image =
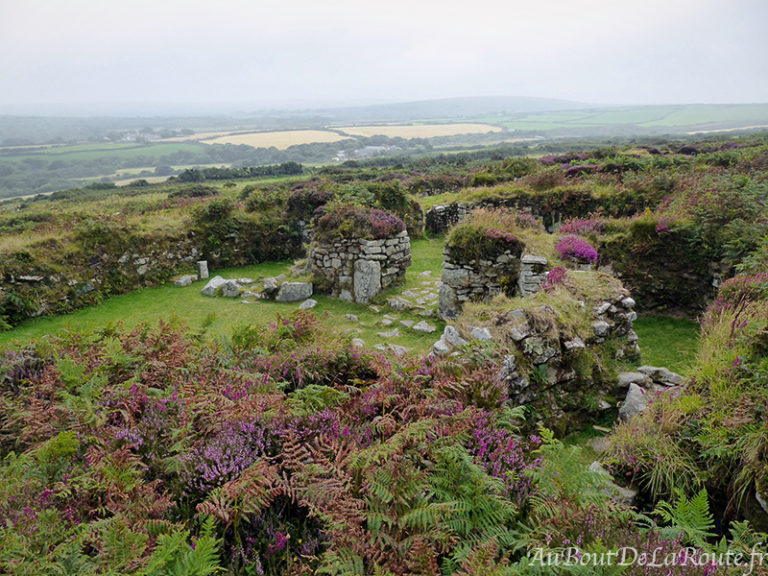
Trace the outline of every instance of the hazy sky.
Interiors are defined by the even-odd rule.
[[[483,95],[543,96],[595,103],[768,102],[768,0],[384,0],[0,0],[0,114],[35,103],[168,104],[236,104],[243,108],[304,106]]]

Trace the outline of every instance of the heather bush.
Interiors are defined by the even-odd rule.
[[[542,289],[547,292],[554,290],[556,286],[564,284],[568,278],[567,269],[560,266],[558,266],[547,272],[545,281],[542,284]]]
[[[507,251],[518,257],[523,252],[524,244],[516,234],[522,227],[518,224],[519,220],[516,213],[501,209],[494,210],[478,209],[469,218],[452,228],[446,248],[452,259],[462,262],[485,260],[492,260]],[[525,217],[523,221],[526,226],[530,226],[530,218]]]
[[[578,263],[596,264],[598,260],[598,253],[587,241],[576,236],[570,235],[561,238],[554,247],[561,259]]]
[[[601,219],[595,218],[590,218],[588,219],[567,219],[560,227],[559,232],[562,234],[568,234],[584,236],[593,235],[598,235],[602,234],[604,223]]]
[[[334,208],[321,217],[315,224],[315,234],[318,239],[329,242],[338,239],[379,239],[392,237],[405,230],[405,226],[401,219],[389,212],[378,209],[370,209],[358,206],[348,205],[342,205]]]

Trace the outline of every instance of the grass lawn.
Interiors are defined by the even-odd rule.
[[[634,324],[634,330],[638,334],[643,364],[657,366],[663,366],[684,375],[689,373],[695,361],[699,342],[699,324],[695,321],[655,315],[647,315],[637,319]]]
[[[114,296],[97,305],[62,316],[38,318],[26,322],[9,332],[0,333],[0,346],[22,343],[66,330],[87,332],[101,329],[110,324],[120,321],[129,329],[143,322],[154,326],[160,319],[180,318],[192,331],[200,331],[204,325],[209,322],[208,333],[213,337],[230,336],[234,327],[247,324],[264,324],[274,320],[278,313],[286,315],[299,305],[255,300],[248,304],[241,303],[241,299],[213,298],[203,296],[199,293],[206,281],[198,281],[189,287],[181,288],[170,283],[159,287],[146,288],[122,295]],[[377,314],[370,306],[351,303],[319,295],[314,297],[319,303],[314,312],[329,326],[342,335],[348,330],[351,337],[362,337],[369,346],[385,342],[401,345],[420,353],[428,351],[442,331],[445,324],[435,318],[426,319],[438,329],[432,334],[417,333],[400,324],[399,320],[412,320],[417,322],[425,319],[412,313],[388,311],[383,305]],[[397,287],[380,296],[380,301],[405,289],[420,287],[425,278],[419,274],[429,269],[432,273],[427,280],[439,280],[441,268],[443,240],[417,240],[412,243],[413,265],[407,272],[405,284]],[[247,277],[255,280],[288,272],[291,262],[279,262],[215,271],[211,274],[235,279]],[[378,336],[378,332],[388,332],[398,327],[401,336],[386,339]],[[383,316],[388,313],[395,319],[389,327],[382,324]],[[347,319],[346,314],[357,315],[359,322]]]

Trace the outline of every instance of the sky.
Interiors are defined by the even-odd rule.
[[[354,0],[0,0],[0,113],[63,112],[83,107],[101,111],[172,109],[214,110],[317,107],[471,96],[521,96],[548,97],[597,104],[740,103],[768,102],[768,0],[757,0]]]

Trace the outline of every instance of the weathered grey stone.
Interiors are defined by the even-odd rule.
[[[596,336],[602,338],[608,336],[610,332],[610,324],[604,321],[598,321],[593,323],[592,322],[592,327]]]
[[[221,286],[221,293],[223,297],[232,298],[238,297],[240,293],[240,285],[234,280],[228,280],[223,284]]]
[[[408,328],[410,328],[414,326],[415,322],[412,320],[400,320],[400,324]]]
[[[351,346],[355,348],[363,349],[367,346],[366,345],[365,341],[359,338],[353,338],[351,341]]]
[[[354,322],[359,322],[359,317],[353,314],[346,314],[345,317],[347,319]]]
[[[527,337],[531,334],[531,328],[524,310],[522,309],[517,309],[507,312],[504,316],[504,328],[509,334],[511,338],[517,342]]]
[[[470,333],[473,339],[480,341],[492,341],[493,337],[491,333],[487,328],[483,327],[473,327],[470,329]]]
[[[623,299],[622,298],[621,303],[624,307],[628,309],[632,309],[635,307],[636,303],[634,299],[630,297],[627,297]]]
[[[577,337],[566,341],[563,344],[566,351],[572,351],[586,348],[585,344],[581,338]]]
[[[313,287],[312,283],[306,282],[285,282],[281,284],[275,299],[279,302],[296,302],[305,300],[313,295]]]
[[[383,344],[378,344],[373,347],[384,352],[389,352],[397,356],[402,356],[408,353],[409,349],[403,346],[389,343]]]
[[[635,383],[630,383],[627,395],[619,410],[619,418],[623,421],[628,421],[632,418],[641,413],[647,408],[648,400],[645,390]]]
[[[648,376],[654,382],[663,384],[667,386],[676,386],[680,385],[685,381],[684,377],[663,367],[641,366],[638,371]]]
[[[441,279],[444,284],[446,283],[455,287],[466,286],[471,283],[470,272],[469,270],[463,268],[455,269],[444,268],[442,274]]]
[[[216,292],[223,284],[228,281],[220,276],[216,276],[211,278],[204,288],[201,290],[201,294],[207,296],[214,296]]]
[[[524,340],[523,347],[523,353],[532,358],[533,364],[544,364],[553,358],[559,355],[559,347],[556,343],[537,336],[532,336]]]
[[[458,296],[455,290],[449,285],[444,283],[440,286],[438,307],[438,311],[441,317],[446,318],[455,318],[460,311],[460,306]]]
[[[601,303],[595,307],[595,313],[599,316],[603,315],[608,312],[611,307],[611,303],[609,302],[603,302]]]
[[[339,299],[344,300],[342,301],[352,302],[353,300],[353,296],[351,292],[348,290],[344,289],[340,291],[339,295]]]
[[[442,338],[447,344],[453,348],[460,348],[466,345],[467,341],[461,337],[458,331],[455,327],[451,326],[446,326],[443,333]]]
[[[262,280],[262,284],[264,292],[267,296],[272,297],[276,294],[279,289],[279,282],[277,278],[273,277],[269,277]]]
[[[317,306],[318,302],[316,300],[312,299],[307,299],[299,305],[298,309],[306,310],[311,309]]]
[[[545,266],[549,263],[546,257],[529,254],[522,255],[521,261],[523,264]]]
[[[425,321],[421,321],[416,324],[412,326],[412,329],[417,332],[424,333],[432,333],[436,331],[436,327],[430,324]]]
[[[377,333],[378,336],[384,338],[390,338],[397,337],[400,335],[399,330],[400,329],[396,328],[390,331],[381,332]]]
[[[208,264],[207,260],[197,261],[198,271],[198,277],[201,279],[209,279],[209,273]]]
[[[448,355],[451,351],[451,347],[447,344],[443,338],[439,339],[433,346],[433,353],[437,356],[444,356]]]
[[[618,383],[622,388],[626,387],[628,388],[631,383],[634,383],[644,387],[650,385],[651,381],[649,377],[643,373],[639,372],[622,372],[618,374]]]
[[[381,291],[381,268],[380,263],[362,259],[356,261],[354,267],[353,286],[355,301],[361,303],[366,303]]]
[[[193,275],[183,275],[174,282],[175,286],[184,287],[190,286],[196,279],[197,281],[197,276]]]
[[[627,340],[630,344],[631,343],[637,342],[639,338],[637,334],[633,330],[629,330],[627,333]]]
[[[243,285],[249,285],[253,283],[253,279],[249,278],[240,278],[236,281],[240,284]]]
[[[140,266],[136,269],[136,273],[141,276],[145,275],[149,270],[149,267],[145,264]]]

